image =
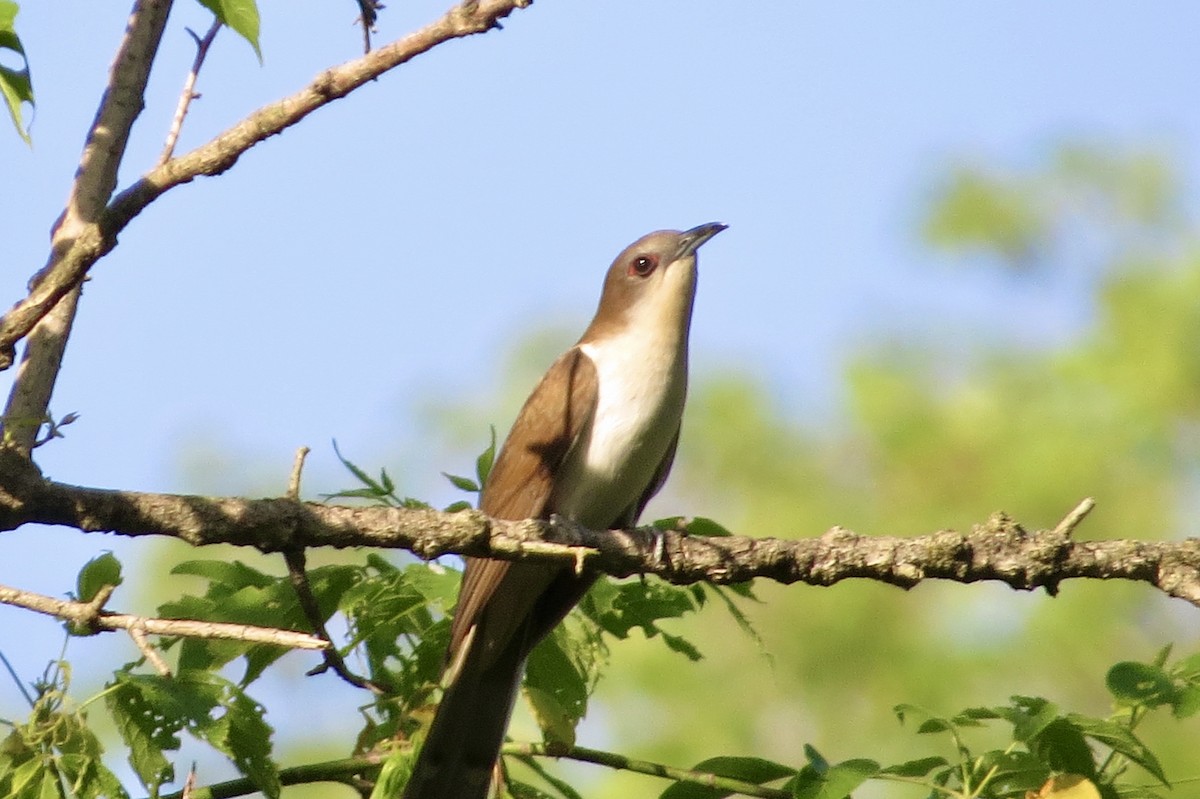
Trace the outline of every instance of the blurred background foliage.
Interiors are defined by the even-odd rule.
[[[1034,285],[1069,270],[1086,311],[1073,334],[1044,347],[1007,343],[948,325],[938,335],[908,338],[901,328],[868,340],[845,364],[837,411],[816,416],[774,394],[762,378],[737,370],[694,374],[682,441],[672,480],[644,518],[683,513],[713,517],[739,535],[812,537],[837,524],[865,534],[911,535],[947,528],[963,529],[1002,509],[1028,526],[1052,526],[1085,496],[1097,499],[1097,508],[1076,533],[1087,538],[1179,538],[1193,533],[1192,517],[1200,502],[1200,259],[1197,220],[1184,206],[1169,161],[1152,154],[1115,154],[1096,147],[1064,145],[1025,169],[960,161],[934,177],[914,219],[930,258],[966,269],[996,270]],[[697,665],[638,635],[617,646],[577,740],[585,745],[682,766],[719,754],[748,754],[799,765],[807,742],[832,759],[859,757],[900,760],[931,754],[892,714],[892,706],[908,701],[948,715],[966,706],[1003,703],[1012,694],[1041,695],[1079,712],[1106,715],[1105,671],[1118,660],[1147,660],[1165,643],[1176,642],[1179,655],[1195,650],[1197,611],[1139,585],[1073,581],[1056,596],[1021,594],[993,585],[923,584],[910,592],[871,583],[847,583],[825,589],[757,583],[758,603],[742,603],[763,638],[760,646],[715,606],[670,627],[696,643],[705,657]],[[577,331],[555,327],[532,334],[499,370],[504,385],[471,400],[431,393],[424,404],[429,460],[453,471],[484,447],[489,423],[503,433],[535,379]],[[1200,778],[1196,723],[1151,717],[1143,731],[1172,779]],[[561,768],[589,798],[657,795],[661,781],[566,763]],[[278,751],[283,762],[344,755],[347,741],[322,730],[317,739],[277,718]],[[1018,328],[1026,322],[999,303],[976,327]],[[221,478],[198,474],[222,458],[208,451],[191,464],[202,484]],[[513,735],[537,739],[530,715],[519,708]],[[193,557],[187,548],[167,544],[160,550],[163,561]],[[1175,796],[1200,796],[1200,787],[1183,782]],[[180,588],[161,584],[147,590],[164,599]],[[314,564],[353,555],[313,553]],[[386,464],[392,474],[412,474],[412,465]],[[328,785],[293,794],[328,795]],[[298,667],[286,679],[304,680]]]
[[[863,347],[845,366],[842,407],[833,418],[813,419],[782,403],[753,375],[735,371],[695,375],[674,477],[652,510],[710,514],[737,533],[790,537],[818,535],[837,523],[865,534],[907,535],[968,526],[1002,509],[1028,526],[1052,526],[1083,497],[1096,497],[1098,508],[1077,533],[1083,538],[1177,538],[1191,534],[1200,459],[1200,252],[1168,162],[1151,154],[1121,155],[1068,144],[1026,170],[960,162],[937,177],[920,213],[923,242],[964,268],[1004,270],[1015,280],[1038,281],[1056,270],[1080,269],[1090,296],[1086,321],[1068,341],[1043,349],[971,341],[968,332],[947,328],[939,338],[907,343],[903,329]],[[1197,628],[1195,611],[1138,586],[1075,581],[1063,585],[1059,597],[1020,594],[992,585],[925,584],[909,592],[874,584],[843,584],[827,589],[758,584],[760,603],[746,608],[764,640],[765,655],[716,607],[684,621],[679,630],[698,644],[706,659],[693,666],[651,641],[617,646],[580,741],[651,759],[686,765],[719,753],[751,754],[796,763],[806,741],[831,757],[915,757],[925,754],[889,712],[896,702],[915,702],[948,714],[968,705],[1002,702],[1011,694],[1040,694],[1083,712],[1105,714],[1104,672],[1117,660],[1145,658],[1171,640],[1190,652]],[[537,336],[516,360],[504,412],[441,405],[441,422],[454,430],[478,430],[485,420],[509,419],[535,376],[564,341]],[[1200,777],[1194,722],[1182,729],[1168,719],[1153,737],[1171,777]],[[649,790],[641,777],[604,773],[594,796],[628,796]],[[999,306],[980,326],[1019,326],[1024,322]],[[1200,795],[1200,788],[1181,787],[1179,796]]]

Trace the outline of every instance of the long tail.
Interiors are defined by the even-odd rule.
[[[446,689],[403,795],[403,799],[486,799],[495,766],[513,707],[527,649],[522,634],[513,638],[497,657],[484,657],[482,651],[483,637],[472,641],[462,660],[460,669]]]

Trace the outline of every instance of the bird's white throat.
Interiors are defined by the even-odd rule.
[[[686,396],[687,364],[687,326],[665,341],[632,324],[626,331],[599,341],[581,343],[580,348],[596,367],[598,388],[597,405],[586,431],[568,457],[553,505],[561,514],[595,530],[607,528],[642,495],[660,465],[678,429]]]

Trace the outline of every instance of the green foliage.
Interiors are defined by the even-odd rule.
[[[163,781],[173,779],[174,771],[163,753],[179,749],[179,733],[184,730],[226,755],[252,781],[256,788],[272,799],[279,796],[281,786],[277,767],[272,759],[271,742],[272,729],[263,719],[264,709],[238,686],[212,672],[198,669],[183,669],[170,677],[133,673],[127,668],[118,672],[105,693],[106,704],[130,753],[129,762],[146,787],[155,794]]]
[[[0,93],[4,99],[14,126],[19,134],[27,144],[31,144],[28,128],[23,118],[23,104],[27,103],[33,106],[34,100],[30,71],[24,48],[15,30],[15,19],[20,7],[14,0],[0,0],[0,50],[7,50],[18,55],[25,66],[18,70],[0,65]]]
[[[490,426],[490,444],[475,460],[475,479],[442,472],[443,476],[447,478],[455,488],[481,496],[496,455],[496,440],[495,427]],[[450,512],[470,507],[470,503],[464,502],[456,502],[446,508]]]
[[[110,553],[106,553],[86,563],[77,578],[76,598],[80,601],[85,602],[91,602],[101,590],[106,587],[114,588],[120,585],[123,581],[120,562]]]
[[[726,777],[758,785],[762,785],[795,775],[796,769],[759,758],[722,756],[707,759],[696,764],[692,770],[698,774]],[[660,795],[661,799],[716,799],[730,795],[734,792],[727,788],[704,785],[699,782],[681,781],[670,786]]]
[[[1014,696],[1006,705],[967,708],[952,716],[941,716],[911,704],[898,705],[894,711],[901,723],[916,723],[916,733],[932,747],[946,740],[950,756],[936,753],[884,766],[872,759],[856,758],[833,764],[812,745],[804,745],[805,762],[799,768],[757,757],[722,756],[703,760],[686,773],[670,775],[679,780],[662,792],[661,799],[717,799],[739,793],[738,781],[763,788],[757,795],[814,799],[845,799],[868,780],[911,785],[923,789],[929,797],[968,799],[1023,799],[1030,795],[1151,799],[1162,794],[1144,784],[1124,782],[1133,767],[1165,789],[1171,787],[1154,753],[1136,736],[1134,729],[1147,712],[1169,705],[1175,709],[1183,696],[1200,685],[1196,655],[1166,666],[1166,650],[1151,664],[1118,663],[1110,671],[1108,680],[1117,711],[1107,718],[1064,712],[1045,698]],[[1088,784],[1092,792],[1067,795],[1064,786]],[[994,731],[988,728],[1004,728],[1006,743],[996,747]]]
[[[28,720],[22,723],[2,722],[12,729],[0,744],[0,796],[35,799],[60,799],[64,797],[125,799],[127,794],[117,778],[102,762],[103,747],[88,724],[86,712],[72,703],[67,694],[70,670],[65,663],[57,663],[48,672],[48,677],[37,685],[37,696]]]
[[[334,440],[333,447],[336,455],[345,468],[359,481],[360,487],[344,490],[324,496],[326,500],[337,499],[361,499],[370,503],[393,507],[418,508],[429,508],[425,502],[408,497],[402,497],[397,494],[395,484],[385,468],[381,468],[379,479],[373,478],[358,466],[343,456]]]
[[[1042,245],[1047,234],[1045,217],[1029,206],[1025,200],[1027,193],[1022,186],[1005,185],[974,170],[960,167],[952,173],[943,189],[944,199],[926,222],[925,235],[930,242],[941,246],[994,250],[1006,257],[1022,262],[1029,258]]]
[[[788,785],[793,796],[799,799],[841,799],[847,797],[865,781],[879,773],[880,768],[877,762],[863,759],[850,760],[831,765],[811,747],[805,747],[809,761]]]
[[[523,693],[547,743],[505,756],[514,773],[511,796],[577,798],[578,793],[534,754],[580,755],[618,770],[669,777],[668,799],[727,796],[756,785],[755,795],[841,799],[871,782],[929,797],[1025,797],[1027,792],[1067,799],[1065,785],[1082,785],[1104,799],[1155,799],[1197,774],[1194,746],[1183,728],[1200,707],[1200,655],[1173,661],[1166,649],[1145,663],[1122,659],[1172,637],[1171,618],[1135,587],[1068,583],[1056,599],[991,594],[983,587],[925,585],[907,594],[869,584],[825,590],[768,586],[674,587],[651,580],[601,580],[566,622],[530,656]],[[1181,215],[1169,173],[1153,158],[1117,159],[1083,148],[1064,148],[1031,175],[965,167],[950,176],[930,213],[927,232],[939,247],[988,256],[1022,275],[1054,268],[1077,230],[1102,230],[1103,251],[1093,254],[1094,301],[1087,323],[1062,345],[1015,351],[972,330],[949,329],[932,344],[882,342],[859,351],[846,377],[844,415],[807,430],[759,384],[741,374],[695,380],[672,490],[751,534],[815,534],[836,523],[864,532],[906,533],[967,524],[1001,506],[1022,520],[1051,525],[1083,495],[1101,503],[1082,531],[1091,536],[1179,535],[1194,501],[1200,407],[1200,252],[1179,229]],[[442,565],[396,564],[372,552],[358,562],[321,565],[307,573],[322,621],[347,634],[336,642],[341,656],[381,691],[345,715],[361,726],[355,742],[339,742],[341,753],[386,753],[375,795],[392,795],[407,775],[412,748],[432,714],[459,575]],[[164,642],[177,674],[165,679],[138,663],[117,671],[103,696],[137,774],[152,793],[175,773],[173,759],[186,733],[227,755],[246,777],[245,790],[279,791],[265,712],[245,691],[280,664],[281,647],[208,638]],[[37,796],[124,796],[99,759],[99,745],[59,685],[41,688],[30,722],[14,723],[0,750],[0,795]],[[199,593],[172,596],[159,615],[309,630],[289,578],[233,560],[190,560],[174,568],[174,577],[199,580]],[[648,761],[591,757],[571,749],[578,721],[600,693],[613,738]],[[426,507],[400,493],[386,469],[373,476],[339,454],[356,486],[333,496],[399,507]],[[120,563],[105,554],[81,571],[76,594],[87,599],[121,582]],[[494,432],[471,477],[446,475],[461,491],[480,492],[496,455]],[[655,524],[699,536],[729,534],[709,517],[671,517]],[[619,640],[621,679],[600,681]],[[804,741],[867,756],[830,760]],[[885,707],[892,707],[916,737],[899,739]],[[771,653],[765,664],[747,656],[746,639]],[[699,762],[690,775],[650,761]],[[1022,316],[1002,308],[981,329]],[[1095,708],[1107,701],[1115,708],[1109,716],[1066,708]],[[1117,661],[1101,687],[1097,665]],[[968,705],[950,716],[920,709]],[[728,613],[698,613],[714,598]]]
[[[995,255],[1015,269],[1047,263],[1065,227],[1081,217],[1099,217],[1113,234],[1135,230],[1169,231],[1177,221],[1178,192],[1169,168],[1162,159],[1152,155],[1122,157],[1086,146],[1062,146],[1052,154],[1046,169],[1026,175],[1011,175],[985,166],[961,164],[951,168],[942,180],[923,226],[924,239],[934,246],[954,253]]]
[[[947,735],[952,741],[958,762],[926,758],[917,769],[910,764],[885,769],[883,773],[908,779],[919,775],[928,786],[956,796],[1021,797],[1045,784],[1055,774],[1075,774],[1087,778],[1106,796],[1146,796],[1155,794],[1144,786],[1126,786],[1115,781],[1135,765],[1165,788],[1170,786],[1155,755],[1133,734],[1138,715],[1120,711],[1109,719],[1062,712],[1058,706],[1042,698],[1014,696],[1006,706],[968,708],[947,719],[910,705],[897,706],[895,711],[899,720],[920,719],[917,732],[924,735]],[[969,742],[969,731],[996,722],[1011,725],[1011,744],[978,752]],[[1131,706],[1143,714],[1153,706],[1139,703]]]
[[[1200,461],[1200,251],[1194,246],[1200,222],[1187,215],[1164,159],[1068,146],[1021,170],[978,164],[972,173],[1018,208],[1016,219],[1037,218],[1018,245],[986,244],[970,225],[945,227],[938,246],[976,268],[1002,268],[1014,289],[984,313],[964,317],[952,307],[923,319],[918,332],[878,327],[850,352],[844,381],[830,390],[837,410],[823,416],[755,374],[693,375],[679,456],[661,506],[713,515],[740,534],[815,537],[836,524],[864,534],[910,535],[948,528],[963,530],[999,509],[1030,525],[1052,527],[1085,495],[1097,498],[1097,509],[1075,533],[1081,538],[1178,538],[1194,534],[1195,464]],[[711,612],[670,624],[707,655],[700,667],[672,669],[670,655],[632,642],[613,657],[618,673],[597,687],[611,735],[644,758],[665,762],[694,762],[717,752],[752,753],[786,763],[806,740],[890,764],[910,759],[882,709],[903,701],[948,709],[1012,694],[1051,695],[1062,708],[1103,708],[1103,667],[1191,633],[1188,609],[1139,586],[1071,580],[1055,596],[1015,594],[995,586],[925,583],[908,593],[855,581],[828,590],[757,583],[761,603],[740,605],[772,656],[766,665],[748,657],[733,624]],[[1136,727],[1167,775],[1198,776],[1194,715],[1174,722],[1174,707]],[[936,218],[952,197],[953,177],[938,181],[923,213]],[[686,736],[647,734],[643,714],[670,712],[669,728],[687,730]],[[597,796],[627,796],[637,784],[616,775],[600,784]],[[1182,689],[1178,706],[1187,709],[1191,693]],[[939,279],[949,282],[965,278],[945,271]],[[1044,322],[1048,308],[1063,317]]]
[[[198,0],[201,4],[213,12],[219,21],[240,35],[252,46],[261,63],[262,55],[259,42],[260,18],[256,0]]]

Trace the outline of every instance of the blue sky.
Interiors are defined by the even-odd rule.
[[[1052,276],[1020,284],[985,270],[959,270],[922,249],[914,232],[919,204],[948,158],[1031,165],[1063,138],[1119,148],[1162,150],[1179,164],[1194,206],[1200,136],[1200,5],[1180,1],[1135,6],[1078,2],[752,3],[539,0],[496,31],[440,48],[250,151],[228,174],[174,189],[135,220],[89,282],[52,411],[80,413],[67,438],[39,450],[39,463],[55,479],[97,486],[176,491],[205,490],[184,464],[189,451],[232,452],[218,481],[230,491],[262,490],[263,468],[274,468],[281,491],[296,446],[315,447],[306,488],[311,494],[345,485],[327,442],[334,437],[363,464],[390,464],[412,478],[412,492],[449,502],[438,472],[467,465],[430,462],[419,407],[429,396],[471,399],[501,384],[496,365],[525,334],[552,324],[580,331],[594,309],[604,268],[623,246],[647,231],[722,220],[731,228],[704,248],[692,346],[696,370],[735,366],[763,378],[798,424],[836,405],[839,368],[846,355],[879,338],[977,336],[1035,344],[1061,339],[1086,320],[1084,300]],[[59,212],[126,16],[122,3],[25,1],[17,25],[30,56],[38,102],[32,149],[0,130],[0,296],[14,302],[46,257],[48,229]],[[203,143],[259,105],[299,89],[323,67],[358,55],[353,2],[264,0],[261,67],[248,46],[226,30],[211,51],[179,148]],[[84,560],[109,547],[129,557],[135,545],[61,530],[26,530],[0,536],[0,583],[61,595]],[[195,2],[179,2],[121,176],[124,187],[157,158],[192,52],[184,27],[206,30],[208,14]],[[28,679],[59,651],[56,624],[0,607],[0,644]],[[442,13],[442,2],[389,2],[376,41],[387,41]],[[1011,310],[1004,327],[979,317],[1000,296]],[[0,682],[0,717],[17,714],[17,693]],[[131,657],[126,641],[106,649]]]

